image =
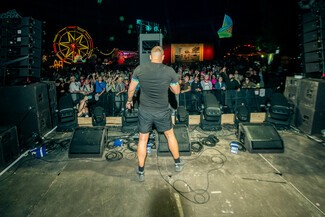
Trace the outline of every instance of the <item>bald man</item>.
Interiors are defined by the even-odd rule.
[[[175,165],[175,171],[180,172],[183,168],[184,164],[183,160],[180,159],[178,143],[174,133],[171,116],[168,98],[168,88],[175,94],[180,94],[180,86],[178,82],[178,76],[173,68],[163,64],[164,56],[164,52],[161,46],[156,46],[152,48],[150,56],[150,62],[136,67],[133,73],[131,82],[128,91],[128,99],[126,105],[126,109],[131,109],[133,105],[133,98],[137,85],[140,84],[140,100],[138,121],[139,131],[139,140],[137,152],[138,158],[138,166],[137,173],[139,181],[144,181],[144,170],[146,155],[146,150],[149,134],[152,130],[153,125],[155,125],[157,131],[164,133],[167,139],[168,145],[174,159]]]

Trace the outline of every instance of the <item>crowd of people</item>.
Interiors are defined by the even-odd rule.
[[[276,72],[271,72],[267,66],[257,62],[242,62],[226,61],[214,61],[191,63],[175,63],[169,65],[177,72],[181,91],[179,95],[186,95],[186,101],[196,100],[198,112],[202,107],[203,103],[203,99],[202,95],[206,92],[214,92],[221,104],[226,105],[224,94],[227,91],[229,94],[237,92],[244,88],[260,88],[269,87],[279,91],[283,91],[285,80]],[[69,94],[77,108],[79,117],[87,117],[91,115],[91,109],[95,106],[102,106],[105,110],[107,116],[118,116],[122,114],[125,106],[130,79],[136,66],[129,65],[127,66],[111,67],[99,61],[91,67],[86,63],[73,66],[64,73],[54,73],[54,78],[56,83],[58,102],[62,96]],[[176,96],[176,106],[184,104],[180,96]],[[139,99],[139,88],[137,88],[134,98],[135,102]]]

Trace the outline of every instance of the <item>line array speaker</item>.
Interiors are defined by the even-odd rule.
[[[302,50],[303,70],[306,77],[315,78],[319,78],[323,76],[325,63],[324,60],[325,51],[324,48],[325,28],[324,21],[325,21],[323,12],[324,7],[323,6],[315,10],[311,10],[302,14],[302,18],[301,23],[302,27],[301,40],[303,44]],[[318,2],[313,4],[322,4]]]
[[[4,67],[4,74],[8,77],[7,79],[18,77],[29,77],[40,78],[41,68],[42,33],[42,22],[31,17],[22,17],[20,18],[8,18],[2,19],[0,23],[1,27],[0,45],[1,51],[0,56],[1,62],[6,63]]]

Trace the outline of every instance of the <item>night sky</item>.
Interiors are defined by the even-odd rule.
[[[121,1],[104,0],[100,3],[95,0],[80,1],[74,0],[35,0],[31,1],[23,0],[1,0],[0,5],[0,14],[14,9],[23,17],[32,17],[44,22],[45,40],[45,46],[50,48],[55,35],[60,30],[69,25],[76,25],[88,31],[94,42],[94,46],[102,50],[110,50],[116,47],[125,50],[137,51],[138,47],[138,34],[136,30],[136,19],[141,19],[146,21],[155,22],[168,31],[163,43],[211,43],[220,48],[232,47],[244,43],[254,43],[258,40],[271,44],[278,44],[284,54],[293,56],[299,53],[298,40],[299,30],[298,19],[300,11],[296,1],[275,0],[269,1],[262,0],[242,1],[197,1],[193,2],[169,0],[159,1],[145,1],[127,0]],[[229,15],[233,21],[233,38],[219,39],[217,32],[222,24],[224,14]],[[131,23],[134,31],[129,35],[128,30]],[[122,15],[124,20],[119,20]],[[114,40],[109,39],[114,35]]]

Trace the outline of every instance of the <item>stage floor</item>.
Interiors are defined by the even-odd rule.
[[[137,163],[136,154],[132,148],[132,139],[137,137],[132,134],[122,133],[120,126],[106,126],[108,139],[104,146],[104,151],[102,157],[85,158],[87,157],[69,158],[69,142],[73,136],[73,132],[53,132],[46,137],[48,155],[38,159],[31,155],[21,156],[19,161],[0,176],[0,217],[27,216],[39,217],[43,216],[74,217],[92,216],[151,217],[155,216],[160,217],[210,217],[215,216],[266,217],[275,216],[279,217],[298,216],[325,216],[325,148],[324,143],[315,141],[302,134],[292,130],[278,130],[285,146],[284,153],[252,153],[240,151],[236,154],[231,153],[229,145],[231,141],[237,141],[236,130],[233,125],[223,125],[221,131],[203,131],[196,125],[191,125],[188,130],[192,142],[197,142],[210,135],[215,135],[220,141],[216,144],[204,145],[200,148],[193,150],[190,156],[182,156],[186,163],[183,171],[179,173],[174,172],[173,159],[168,156],[158,156],[155,148],[147,159],[145,170],[145,182],[138,182],[135,172]],[[106,145],[121,137],[130,144],[108,149]]]

